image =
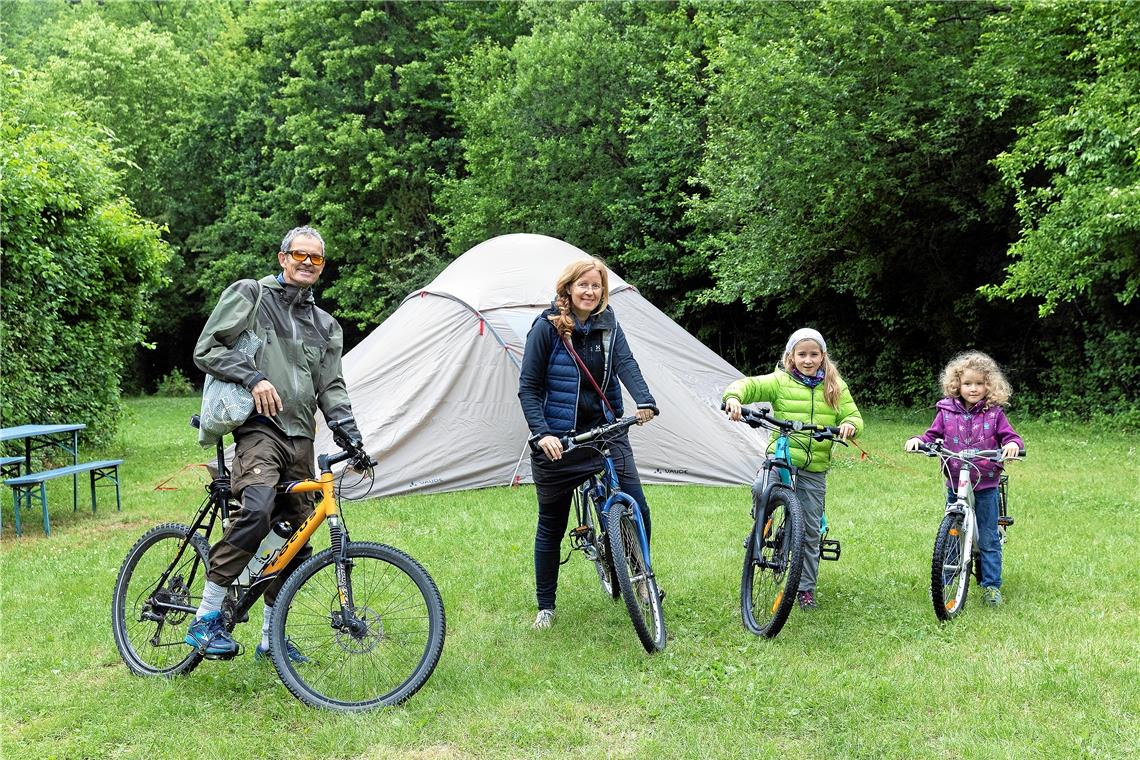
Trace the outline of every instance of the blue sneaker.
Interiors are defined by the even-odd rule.
[[[240,647],[224,628],[221,611],[212,611],[197,619],[189,627],[184,641],[187,645],[197,648],[206,658],[229,659],[239,654]]]
[[[287,655],[290,661],[295,664],[307,664],[312,662],[312,660],[300,652],[300,651],[290,639],[286,639],[286,649]],[[270,658],[270,648],[265,648],[259,643],[255,650],[254,656],[257,661]]]

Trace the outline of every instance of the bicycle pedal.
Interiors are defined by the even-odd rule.
[[[841,554],[841,543],[837,540],[822,540],[820,550],[820,560],[839,561]]]
[[[998,525],[1004,527],[1008,527],[1013,525],[1015,521],[1012,516],[1005,515],[998,518]]]

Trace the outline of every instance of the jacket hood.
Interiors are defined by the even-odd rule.
[[[985,411],[985,403],[984,399],[976,404],[971,408],[967,408],[960,397],[956,398],[945,397],[937,402],[935,406],[937,410],[967,414],[977,414]]]
[[[269,275],[258,281],[268,289],[280,293],[286,301],[292,303],[315,304],[315,298],[311,288],[303,288],[283,282],[281,275]]]

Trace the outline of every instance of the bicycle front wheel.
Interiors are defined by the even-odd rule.
[[[744,627],[753,634],[771,638],[776,636],[787,621],[794,603],[802,570],[804,549],[804,529],[802,511],[794,492],[785,488],[774,488],[770,494],[765,513],[759,516],[745,542],[745,552],[741,583],[741,610]]]
[[[933,551],[931,575],[931,597],[935,613],[940,620],[947,621],[957,616],[964,610],[968,592],[972,561],[966,552],[967,527],[961,514],[947,513],[939,528]]]
[[[666,644],[666,632],[662,604],[656,580],[644,558],[638,527],[629,512],[630,507],[621,503],[616,503],[609,509],[607,538],[618,585],[637,634],[646,651],[651,653],[663,650]]]
[[[182,524],[170,523],[157,526],[143,535],[127,553],[116,580],[112,601],[112,626],[115,643],[122,658],[133,673],[142,676],[171,676],[189,673],[203,659],[198,652],[184,643],[183,638],[200,602],[206,580],[208,544],[204,537]]]
[[[283,682],[295,696],[311,706],[338,711],[357,712],[401,703],[418,691],[431,675],[441,655],[445,633],[444,609],[439,592],[430,575],[413,558],[385,544],[351,542],[346,547],[345,581],[351,592],[351,604],[342,604],[335,551],[328,548],[309,559],[288,578],[275,602],[271,627],[271,646],[274,664]]]

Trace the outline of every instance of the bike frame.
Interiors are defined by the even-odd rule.
[[[290,534],[285,541],[246,586],[239,586],[237,597],[226,597],[230,604],[227,611],[233,620],[240,622],[273,581],[298,554],[324,522],[329,521],[331,545],[337,552],[337,569],[338,591],[342,606],[352,608],[351,582],[345,569],[345,548],[348,542],[347,532],[340,518],[340,510],[335,493],[335,484],[330,465],[348,457],[341,455],[320,455],[317,461],[321,471],[319,478],[277,484],[275,489],[278,494],[298,495],[308,493],[321,493],[321,498],[308,518]],[[218,476],[207,487],[209,493],[172,563],[160,580],[160,587],[166,584],[170,572],[177,566],[189,545],[191,536],[199,532],[208,540],[221,514],[223,522],[228,519],[231,495],[229,472],[225,466],[223,443],[218,441]],[[196,607],[169,604],[169,608],[192,613],[197,611]],[[198,569],[196,562],[191,577],[191,584]]]
[[[604,468],[599,472],[604,478],[603,482],[609,495],[602,506],[602,519],[606,521],[605,525],[608,533],[608,516],[610,508],[616,503],[622,503],[629,507],[629,512],[638,530],[638,539],[646,565],[652,576],[652,566],[649,543],[645,531],[640,505],[630,496],[621,490],[615,465],[610,454],[608,442],[602,452]]]
[[[599,451],[603,459],[602,468],[578,489],[580,509],[589,509],[594,507],[594,489],[601,487],[606,497],[601,505],[598,526],[603,535],[608,532],[608,518],[611,507],[618,502],[626,505],[638,532],[638,541],[650,576],[653,576],[649,543],[646,533],[640,507],[635,499],[620,489],[620,484],[616,468],[611,454],[609,442],[603,439]],[[568,437],[562,440],[565,449],[568,443],[574,441],[576,437]],[[592,436],[596,431],[588,431],[581,436]],[[583,516],[580,512],[577,516],[581,525]],[[589,441],[578,445],[588,445]]]

